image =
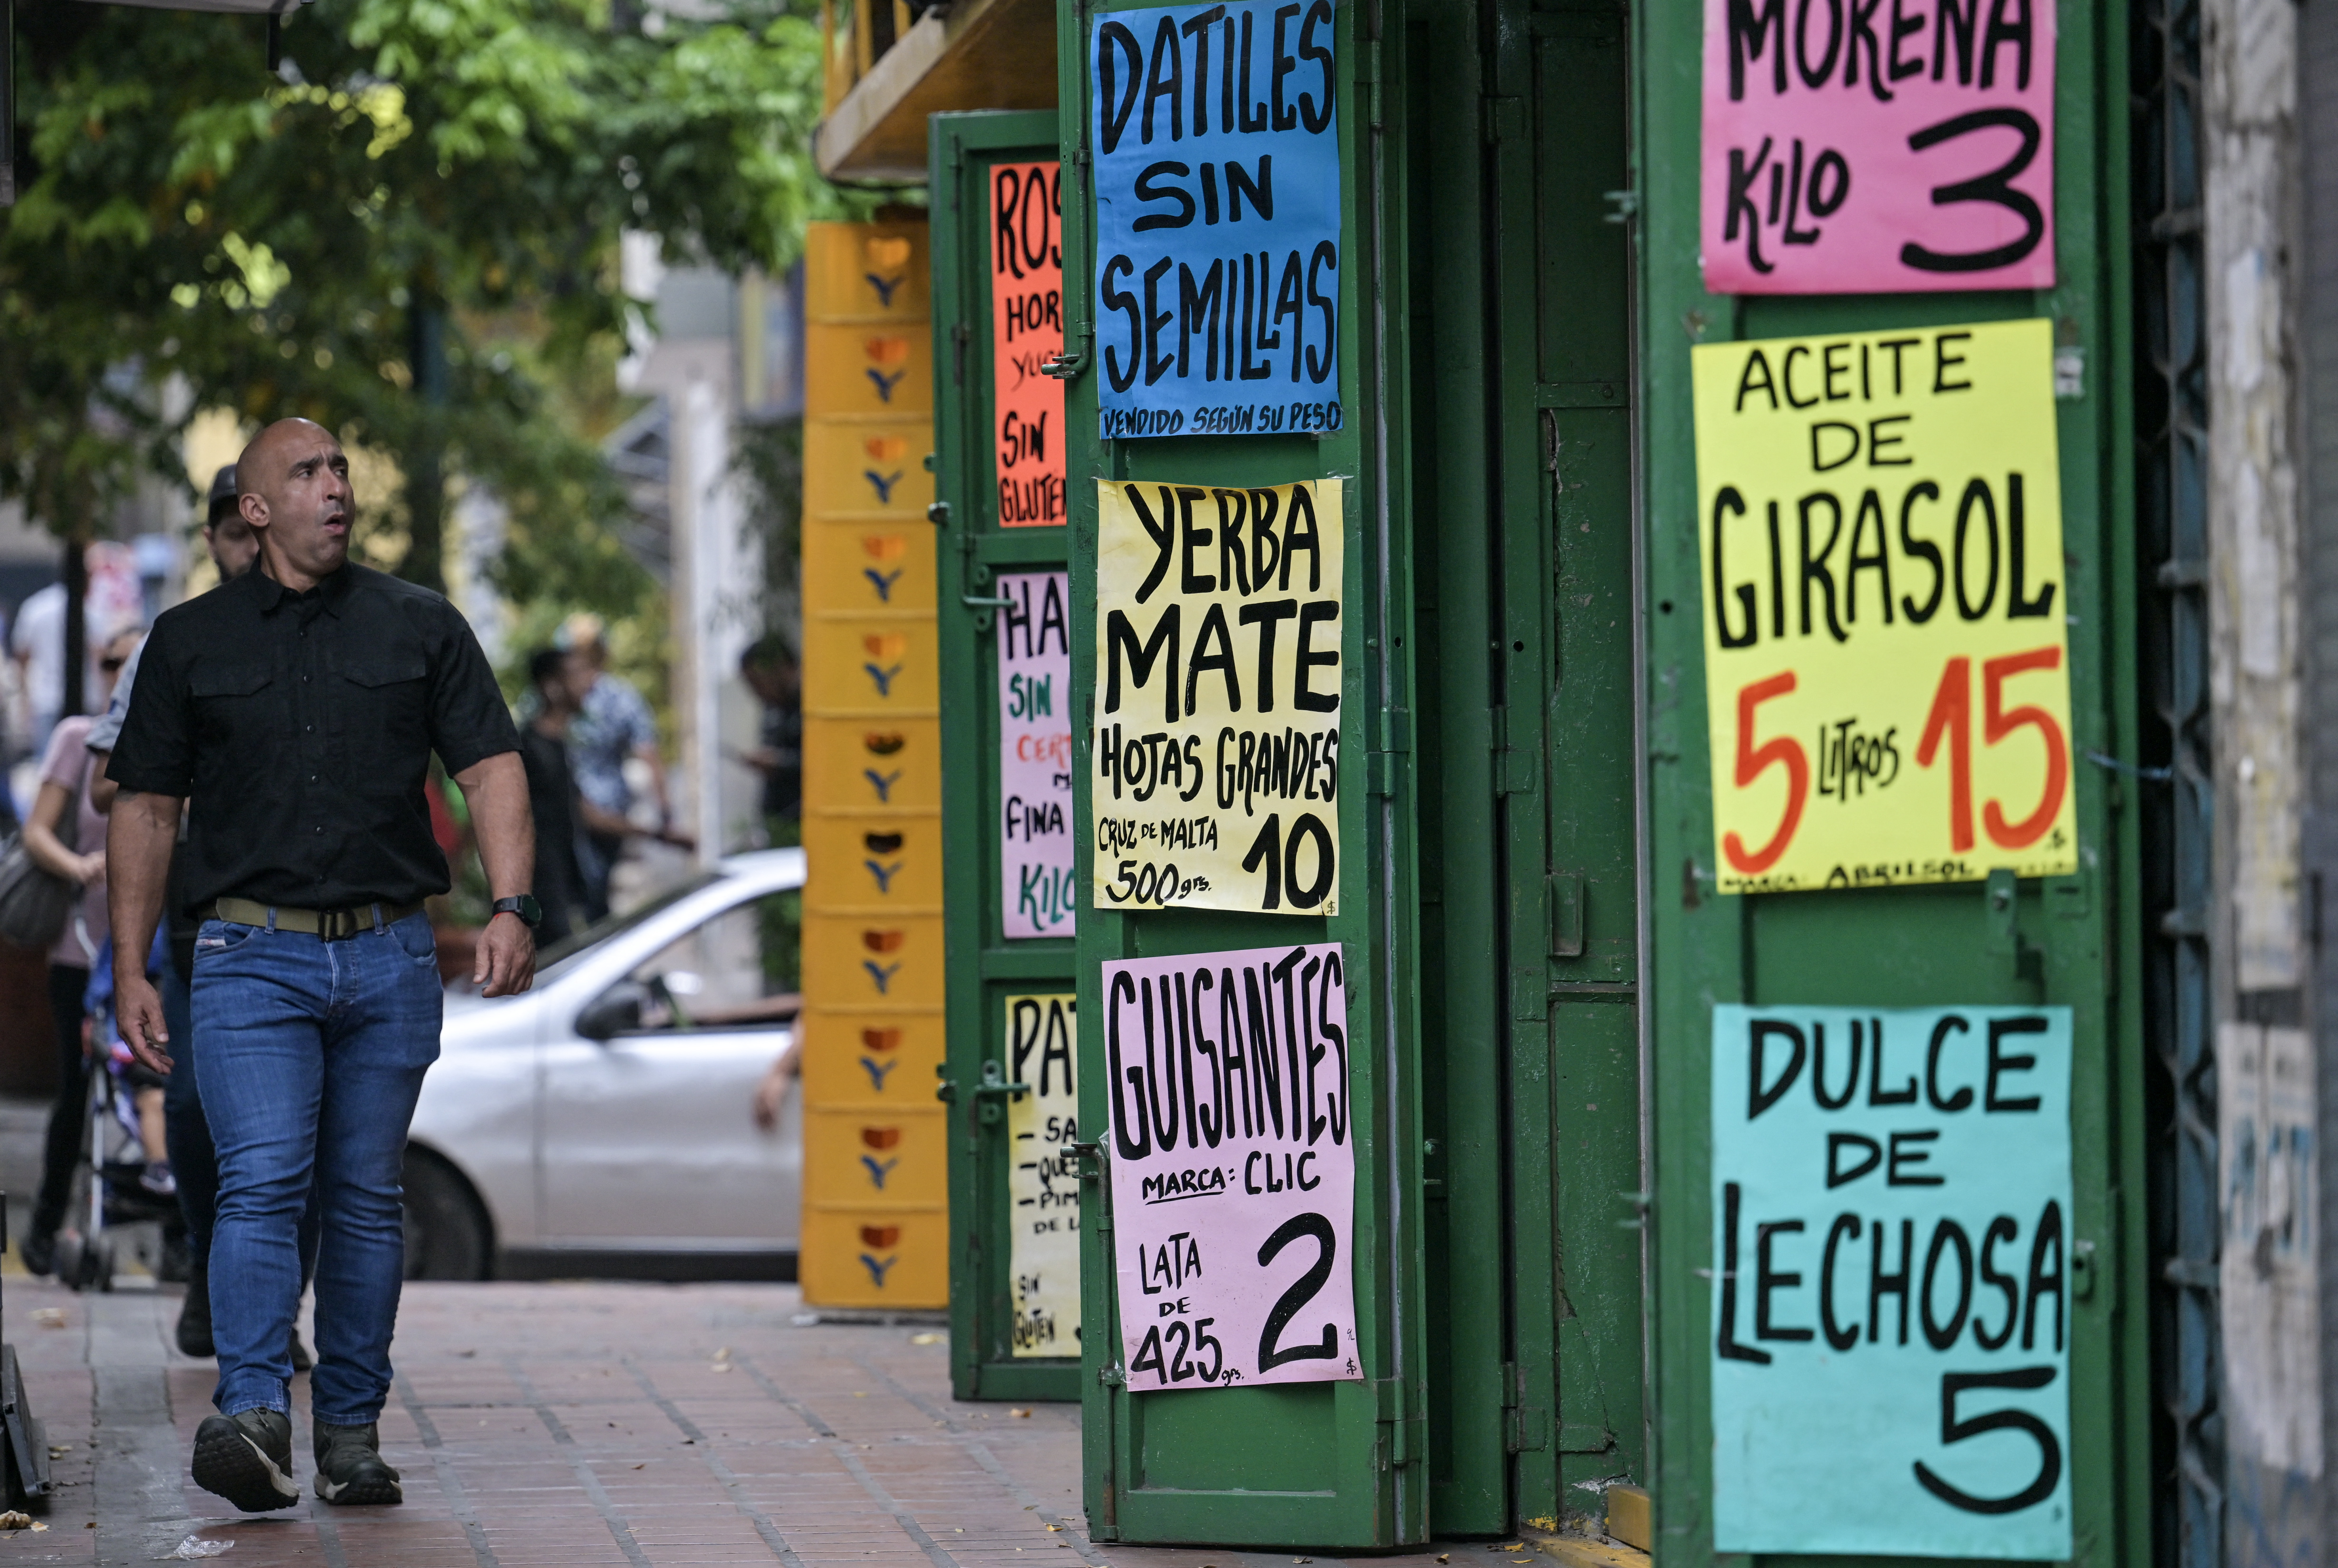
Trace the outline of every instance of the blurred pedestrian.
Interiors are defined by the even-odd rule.
[[[38,1276],[51,1273],[54,1266],[55,1236],[64,1220],[83,1145],[91,1066],[84,1047],[84,994],[108,928],[106,844],[109,819],[93,798],[93,759],[85,743],[93,721],[88,716],[71,716],[54,725],[41,763],[39,789],[22,835],[25,852],[39,867],[84,889],[48,958],[48,986],[58,1063],[58,1088],[46,1129],[42,1180],[21,1253],[27,1270]],[[137,632],[118,632],[99,649],[99,696],[105,698],[137,642]]]
[[[581,701],[578,656],[557,648],[545,648],[533,654],[529,666],[530,691],[536,699],[532,718],[520,729],[520,753],[526,771],[536,847],[535,889],[545,913],[537,936],[547,943],[564,938],[584,923],[583,877],[577,856],[577,790],[568,760],[567,734]]]
[[[576,785],[584,800],[610,818],[629,818],[634,797],[624,772],[627,759],[640,759],[647,768],[662,837],[673,828],[668,783],[653,711],[633,685],[605,670],[609,652],[599,617],[581,612],[567,617],[555,639],[555,646],[580,655],[588,680],[582,705],[569,730],[567,744]],[[579,846],[586,921],[603,919],[609,912],[609,882],[626,835],[601,830],[587,823]]]
[[[193,1043],[190,994],[198,924],[185,897],[187,858],[183,828],[172,853],[164,909],[167,962],[152,974],[179,1067],[163,1080],[166,1140],[188,1239],[188,1280],[173,1334],[182,1354],[202,1358],[213,1355],[207,1262],[218,1188],[217,1159],[192,1060]],[[202,537],[222,587],[250,572],[259,554],[258,537],[239,512],[235,466],[219,467],[208,491]],[[108,775],[108,765],[127,712],[145,645],[142,642],[122,671],[105,711],[91,729],[86,744],[95,758],[89,795],[101,810],[110,810],[119,787]],[[312,1194],[300,1230],[304,1284],[315,1270],[319,1222]],[[308,1370],[311,1358],[294,1331],[288,1349],[295,1370]]]
[[[581,794],[571,766],[569,743],[595,673],[579,653],[548,647],[532,655],[529,666],[532,715],[520,729],[520,751],[527,774],[535,833],[537,896],[545,912],[538,937],[548,943],[587,925],[578,845],[586,833],[616,844],[630,837],[652,837],[684,848],[693,848],[692,839],[667,830],[649,835],[629,818],[608,812]]]
[[[55,581],[31,593],[19,607],[8,640],[26,694],[30,728],[28,750],[44,752],[51,731],[64,713],[66,584]],[[87,665],[84,680],[84,712],[103,711],[113,683],[100,681],[96,665],[111,632],[142,620],[143,600],[133,555],[125,544],[101,540],[86,545],[82,555],[87,578],[83,607]]]
[[[741,754],[741,760],[761,775],[763,782],[761,807],[771,845],[792,846],[801,843],[801,807],[803,756],[801,668],[794,650],[784,633],[774,631],[752,644],[742,656],[741,673],[762,707],[760,744],[754,750]]]
[[[408,1130],[427,1068],[437,1054],[443,1001],[423,899],[449,887],[421,789],[433,750],[467,793],[495,906],[477,946],[473,978],[489,997],[527,990],[533,979],[532,827],[517,738],[476,636],[445,598],[347,560],[357,510],[343,447],[317,424],[289,418],[264,428],[238,460],[239,510],[260,538],[260,568],[160,617],[109,770],[120,786],[109,853],[116,948],[143,952],[158,923],[183,803],[190,800],[187,896],[201,914],[192,989],[193,1061],[221,1169],[210,1272],[220,1411],[197,1428],[192,1470],[196,1484],[251,1512],[295,1504],[287,1341],[300,1291],[298,1225],[313,1181],[323,1213],[311,1399],[317,1493],[332,1504],[400,1502],[400,1476],[380,1458],[377,1422],[393,1376],[388,1357],[404,1268],[400,1180]],[[117,975],[121,1033],[142,1063],[167,1073],[171,1036],[155,988],[135,972]]]

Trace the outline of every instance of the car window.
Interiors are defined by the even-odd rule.
[[[712,917],[636,967],[627,978],[643,997],[638,1032],[695,1029],[780,1029],[791,1022],[798,1009],[800,894],[791,888],[740,903]]]
[[[539,984],[552,979],[573,960],[597,945],[634,928],[718,881],[722,874],[708,870],[634,907],[610,916],[556,942],[544,946],[538,952],[536,977]]]

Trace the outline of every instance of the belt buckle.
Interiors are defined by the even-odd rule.
[[[355,934],[355,926],[351,916],[353,912],[346,909],[331,909],[319,912],[319,936],[321,940],[329,943],[348,938]]]

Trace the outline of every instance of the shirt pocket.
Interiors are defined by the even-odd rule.
[[[337,728],[353,753],[349,761],[404,760],[427,733],[428,663],[420,652],[388,652],[348,659],[342,663]]]
[[[199,739],[234,747],[241,755],[244,747],[278,740],[277,707],[271,670],[261,664],[225,665],[203,663],[189,671],[188,691]]]

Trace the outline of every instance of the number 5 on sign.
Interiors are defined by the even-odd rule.
[[[1723,892],[1765,892],[1979,879],[2003,867],[2028,877],[2077,869],[2069,669],[2050,323],[2040,320],[1700,346],[1694,350],[1704,641],[1718,885]]]

